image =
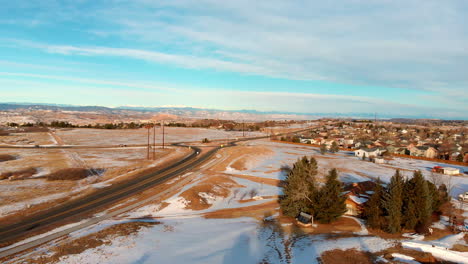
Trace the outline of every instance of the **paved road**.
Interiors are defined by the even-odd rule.
[[[197,156],[197,152],[202,153],[201,149],[196,147],[192,147],[193,151],[190,155],[179,161],[156,172],[133,179],[127,181],[121,184],[105,188],[93,194],[80,199],[74,200],[46,211],[40,212],[32,216],[25,220],[9,225],[0,225],[0,245],[4,243],[22,238],[34,231],[35,232],[73,217],[75,219],[79,216],[85,216],[99,208],[110,205],[116,202],[154,186],[168,179],[195,167],[207,159],[210,158],[217,148]]]
[[[156,172],[129,180],[117,185],[104,188],[98,192],[53,208],[33,215],[27,219],[8,225],[0,225],[0,246],[5,245],[13,241],[17,241],[30,235],[31,233],[49,229],[61,222],[71,220],[78,221],[87,217],[92,213],[101,208],[109,206],[124,199],[148,189],[178,175],[195,168],[212,157],[221,147],[216,147],[209,151],[204,152],[199,148],[195,146],[191,146],[193,152],[183,159]],[[29,247],[24,245],[14,250],[0,251],[0,258],[31,248],[47,241],[42,240],[32,243],[28,243]],[[227,146],[234,146],[236,142],[258,139],[269,138],[267,136],[259,137],[245,138],[235,141],[229,142]],[[172,145],[187,147],[178,143]],[[295,133],[300,132],[306,130],[295,131]]]

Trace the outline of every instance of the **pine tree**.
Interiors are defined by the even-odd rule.
[[[335,220],[341,216],[346,212],[346,207],[345,202],[346,198],[343,192],[343,187],[342,183],[338,179],[338,177],[336,169],[331,169],[327,177],[325,185],[322,187],[318,193],[317,205],[315,215],[316,219],[321,223],[329,223]]]
[[[439,211],[440,207],[441,206],[443,202],[441,197],[440,196],[439,190],[438,190],[436,185],[429,181],[426,181],[426,183],[428,187],[429,195],[431,199],[431,212],[435,212]]]
[[[368,201],[365,205],[363,213],[364,218],[367,220],[367,225],[372,228],[382,228],[384,220],[383,217],[384,212],[382,204],[383,199],[384,189],[381,182],[379,177],[376,183],[376,187],[374,188],[374,192],[371,196]]]
[[[325,144],[321,144],[320,146],[320,150],[321,154],[325,154],[327,150],[327,148]]]
[[[333,140],[331,147],[330,146],[330,151],[331,153],[335,153],[339,151],[339,147],[337,143],[334,141]]]
[[[387,214],[388,225],[387,230],[390,233],[397,233],[401,231],[402,216],[403,196],[402,198],[403,192],[403,186],[404,182],[402,177],[398,169],[395,174],[391,179],[389,185],[388,183],[387,189],[384,195],[383,204]]]
[[[416,217],[418,220],[416,227],[423,232],[425,232],[429,225],[430,219],[432,212],[432,198],[430,195],[428,187],[427,182],[422,175],[421,171],[416,171],[413,176],[412,181],[414,182],[415,206]]]
[[[464,157],[463,156],[461,153],[458,155],[457,156],[456,161],[461,162],[463,162]]]
[[[313,204],[313,197],[315,196],[316,190],[315,176],[317,173],[317,163],[314,158],[308,159],[304,157],[294,164],[292,169],[289,172],[285,180],[285,185],[283,189],[283,195],[280,199],[280,205],[284,214],[295,218],[300,212],[307,212],[311,213],[311,208]]]
[[[416,194],[414,192],[414,182],[410,180],[406,180],[404,184],[403,201],[403,225],[405,229],[414,229],[418,221],[417,217],[416,216],[416,209],[415,202],[414,198]]]

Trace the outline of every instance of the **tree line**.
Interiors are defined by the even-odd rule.
[[[431,223],[431,218],[434,213],[439,213],[441,205],[449,201],[449,194],[446,185],[442,184],[438,187],[431,182],[425,179],[420,171],[415,171],[411,179],[404,179],[398,169],[385,188],[379,179],[373,193],[365,206],[363,212],[363,216],[367,221],[367,225],[372,228],[380,229],[390,233],[399,233],[403,229],[414,230],[420,233],[426,233]]]
[[[449,201],[449,192],[444,184],[437,186],[423,177],[421,171],[415,171],[412,178],[405,179],[397,169],[387,185],[385,185],[378,179],[372,194],[362,209],[362,216],[371,228],[380,229],[389,233],[398,233],[404,230],[414,230],[420,233],[426,233],[431,224],[431,218],[434,213],[440,213],[440,209],[443,204]],[[301,212],[310,213],[318,223],[329,223],[334,221],[346,212],[346,196],[343,183],[339,181],[336,169],[331,169],[326,177],[325,185],[319,186],[316,180],[318,169],[317,162],[313,157],[309,158],[305,156],[300,159],[290,168],[283,168],[287,173],[283,190],[283,195],[279,197],[280,206],[284,215],[296,218]]]
[[[314,219],[320,223],[329,223],[334,221],[346,212],[346,207],[345,203],[346,197],[343,193],[344,192],[343,185],[338,179],[337,169],[331,169],[327,175],[325,184],[319,187],[316,181],[318,169],[316,160],[312,157],[310,159],[305,156],[295,163],[292,168],[285,168],[288,172],[285,182],[283,194],[280,198],[280,205],[283,212],[286,216],[297,217],[302,211],[314,215]]]

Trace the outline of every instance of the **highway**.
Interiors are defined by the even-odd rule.
[[[79,216],[86,216],[90,213],[94,212],[98,209],[115,203],[163,182],[166,180],[192,169],[211,157],[219,148],[218,147],[205,153],[198,147],[192,147],[192,153],[183,159],[156,172],[129,180],[120,184],[101,189],[97,192],[82,198],[74,200],[46,211],[40,212],[23,220],[10,225],[0,225],[0,245],[23,238],[32,232],[36,232],[40,229],[44,229],[71,218],[76,221]]]
[[[60,223],[72,222],[77,222],[88,217],[93,214],[116,203],[155,186],[184,173],[195,169],[203,163],[211,158],[222,147],[218,146],[208,151],[203,151],[200,147],[183,145],[180,143],[175,143],[171,145],[182,147],[191,147],[192,153],[184,158],[162,169],[152,173],[131,179],[117,185],[113,185],[81,198],[76,199],[45,211],[39,212],[13,224],[5,225],[0,225],[0,248],[5,246],[37,233],[44,232],[55,227],[60,226]],[[270,136],[262,136],[260,137],[244,138],[234,141],[229,142],[225,147],[233,146],[238,142],[266,138]],[[0,258],[19,252],[18,250],[7,250],[4,252],[0,251]],[[21,251],[33,247],[38,244],[31,243],[29,247],[21,246]],[[287,133],[296,133],[304,130]]]

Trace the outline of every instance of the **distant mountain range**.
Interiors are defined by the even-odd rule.
[[[144,114],[159,113],[173,115],[182,118],[192,118],[197,119],[210,118],[214,118],[232,120],[281,120],[285,119],[290,120],[305,120],[321,118],[351,118],[374,119],[375,113],[309,113],[279,112],[273,111],[265,112],[254,110],[231,110],[209,109],[186,107],[151,107],[129,106],[110,107],[98,106],[83,106],[56,104],[26,103],[14,103],[0,103],[0,111],[27,110],[31,111],[36,110],[64,111],[87,112],[116,115],[128,113],[140,113]],[[431,118],[431,116],[397,116],[379,113],[377,115],[378,119],[406,118],[410,119]]]

